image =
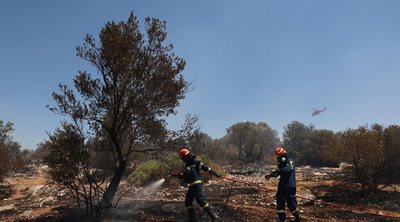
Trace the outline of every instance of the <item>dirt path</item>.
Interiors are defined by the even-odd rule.
[[[7,190],[9,190],[9,194],[2,198],[0,205],[0,221],[9,222],[19,220],[37,218],[46,215],[53,215],[56,213],[53,209],[59,206],[56,202],[56,198],[49,197],[53,191],[47,183],[47,180],[45,174],[45,167],[39,166],[31,169],[30,171],[13,175],[5,179],[5,184],[7,184]]]

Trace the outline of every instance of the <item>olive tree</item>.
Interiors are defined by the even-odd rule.
[[[59,84],[60,91],[52,94],[57,105],[49,107],[51,111],[70,117],[71,123],[82,124],[85,131],[84,138],[88,139],[92,135],[100,135],[107,141],[109,153],[114,156],[116,168],[102,194],[102,198],[99,204],[100,208],[111,206],[115,194],[126,169],[128,159],[134,152],[146,152],[162,148],[162,144],[168,136],[165,119],[168,115],[176,113],[176,108],[184,97],[189,85],[182,75],[185,65],[185,60],[172,53],[173,45],[164,43],[167,36],[166,27],[166,22],[153,18],[146,18],[144,33],[140,29],[137,17],[132,12],[127,20],[116,23],[112,21],[105,24],[100,33],[98,42],[92,35],[87,34],[82,46],[77,47],[77,55],[95,68],[96,72],[81,71],[73,78],[74,90],[65,84]]]
[[[4,123],[1,119],[0,122],[0,182],[1,182],[6,174],[11,170],[10,159],[11,156],[7,147],[7,144],[10,139],[10,133],[14,130],[13,128],[13,124],[10,122]]]
[[[287,149],[290,154],[296,161],[299,165],[305,164],[305,159],[306,157],[304,151],[308,150],[307,149],[307,145],[309,142],[310,137],[311,133],[314,129],[313,125],[306,126],[306,125],[297,121],[293,121],[283,128],[286,130],[283,133],[283,141],[285,149]]]
[[[10,122],[5,123],[0,119],[0,183],[8,173],[17,171],[23,169],[26,164],[29,160],[25,160],[25,154],[29,151],[25,150],[21,150],[21,146],[19,142],[14,141],[11,134],[14,130],[14,124]]]
[[[396,125],[390,125],[384,129],[383,134],[383,148],[385,163],[385,167],[383,170],[383,174],[382,183],[387,184],[400,183],[400,171],[398,170],[400,166],[400,126]]]
[[[399,126],[390,126],[386,128],[379,124],[375,124],[370,127],[366,126],[361,126],[356,129],[349,129],[339,134],[340,136],[342,145],[337,147],[336,154],[336,158],[347,163],[351,164],[351,175],[355,182],[360,183],[362,191],[377,191],[379,185],[399,182],[397,169],[400,165],[399,157],[400,159],[400,130]]]
[[[264,160],[264,158],[268,151],[272,151],[275,146],[279,143],[279,139],[277,136],[277,131],[269,127],[268,124],[261,122],[257,123],[251,122],[240,122],[233,125],[227,129],[228,139],[228,143],[232,146],[237,149],[238,156],[236,157],[240,160],[249,163],[254,163],[261,164]]]

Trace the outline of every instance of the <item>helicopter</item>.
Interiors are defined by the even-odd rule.
[[[313,109],[310,111],[313,111],[312,116],[314,116],[319,115],[327,109],[327,107],[324,107],[320,109],[311,108]]]

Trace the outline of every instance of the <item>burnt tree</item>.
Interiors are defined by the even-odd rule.
[[[85,124],[86,135],[92,135],[104,137],[109,141],[109,151],[114,155],[116,168],[106,188],[99,204],[99,208],[105,208],[110,206],[127,166],[127,158],[136,152],[145,152],[160,148],[156,145],[161,143],[168,133],[166,126],[165,117],[176,113],[175,109],[184,97],[189,85],[182,75],[185,65],[184,59],[178,57],[172,52],[173,46],[164,44],[167,35],[166,28],[166,22],[153,18],[146,18],[144,35],[140,30],[137,18],[132,11],[127,21],[106,23],[99,35],[99,44],[92,35],[87,34],[82,46],[77,47],[77,55],[95,68],[95,73],[80,70],[74,78],[74,90],[65,84],[59,84],[60,92],[54,92],[53,97],[57,105],[49,108],[53,112],[71,117],[71,123]]]

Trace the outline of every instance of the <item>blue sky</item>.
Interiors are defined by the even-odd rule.
[[[307,125],[312,123],[316,128],[340,131],[366,124],[378,123],[386,125],[399,124],[400,103],[398,98],[400,90],[400,1],[394,0],[376,1],[364,0],[313,0],[291,1],[261,0],[205,0],[201,1],[173,0],[120,0],[116,1],[106,0],[65,1],[43,0],[34,1],[24,0],[1,0],[0,5],[0,120],[13,122],[15,129],[12,137],[25,148],[33,149],[47,137],[46,132],[53,132],[64,118],[49,111],[45,106],[54,104],[50,93],[58,90],[58,83],[70,84],[78,70],[90,70],[90,66],[76,57],[75,47],[81,45],[85,34],[90,33],[96,36],[106,22],[126,20],[130,12],[134,10],[143,28],[145,16],[167,20],[168,42],[174,45],[174,52],[188,62],[184,73],[186,79],[193,82],[193,89],[179,107],[177,116],[169,118],[169,126],[176,130],[183,122],[186,113],[199,114],[201,129],[215,139],[224,136],[228,127],[240,121],[265,122],[282,134],[283,127],[292,121],[299,121]],[[319,116],[312,116],[310,109],[324,107],[328,109]]]

